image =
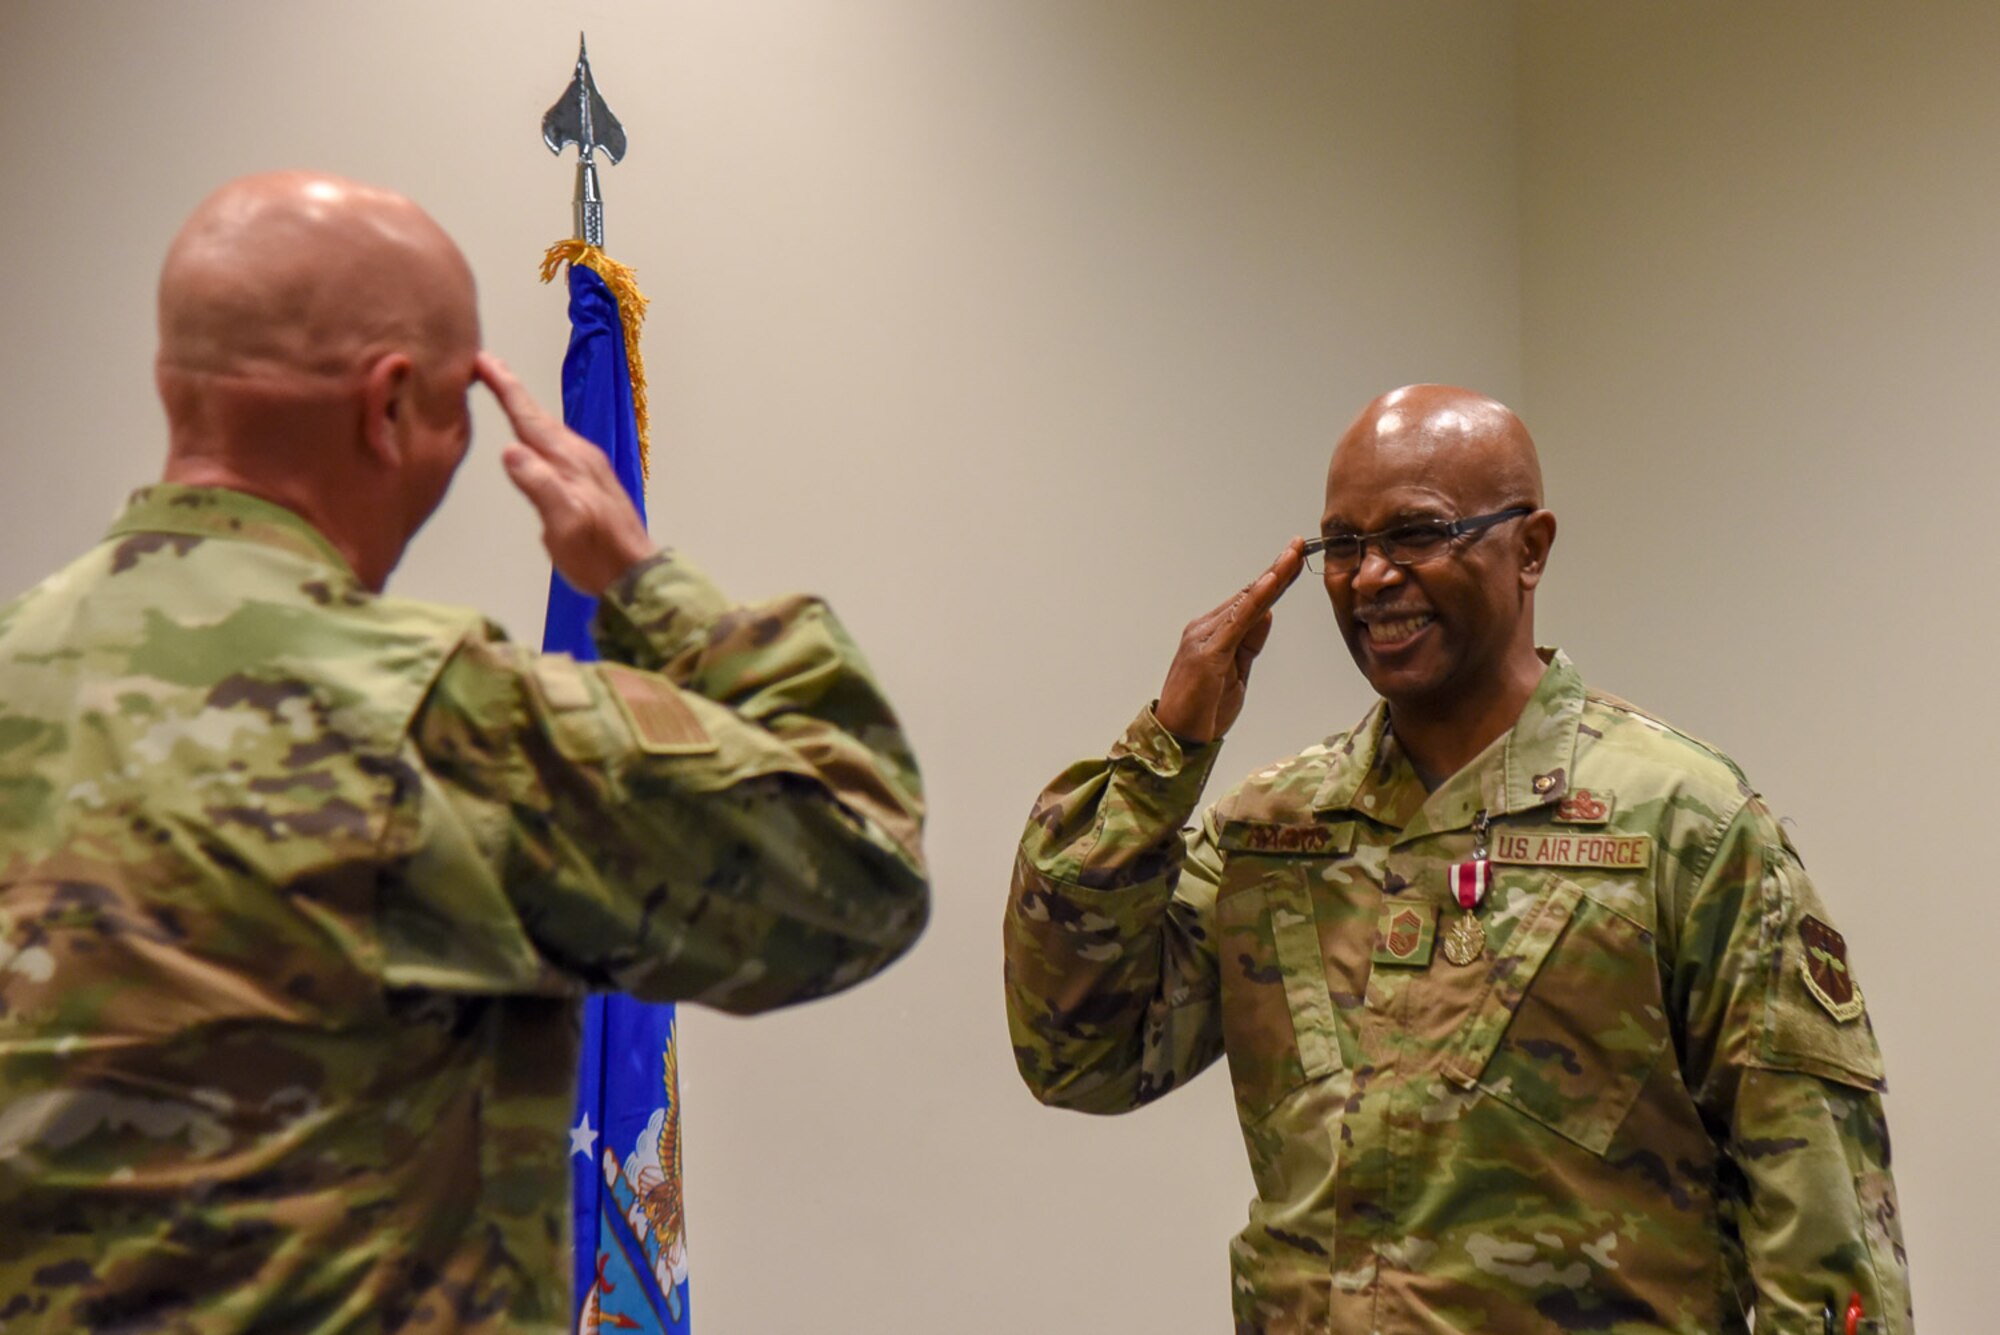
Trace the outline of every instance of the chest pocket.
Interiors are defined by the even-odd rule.
[[[1488,953],[1484,993],[1444,1065],[1445,1077],[1465,1089],[1476,1087],[1593,1153],[1604,1154],[1670,1041],[1650,930],[1586,893],[1575,881],[1545,872],[1501,872],[1509,906],[1523,904],[1517,925]]]
[[[1292,1091],[1342,1069],[1342,1060],[1309,876],[1322,863],[1316,859],[1238,856],[1229,862],[1216,906],[1223,1034],[1238,1109],[1246,1124],[1260,1118]]]

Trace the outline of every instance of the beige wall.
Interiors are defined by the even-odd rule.
[[[1961,1184],[1995,1165],[1978,1140],[1969,1044],[1921,987],[1928,972],[1991,1013],[2000,1001],[1975,964],[1969,763],[1993,728],[1974,687],[1992,625],[1968,584],[1993,562],[1966,409],[1947,390],[1991,343],[1994,101],[1974,78],[1993,36],[1975,5],[1937,9],[1938,50],[1866,8],[1426,4],[853,0],[741,3],[15,3],[0,19],[0,227],[10,328],[0,360],[12,420],[0,506],[0,596],[18,590],[88,538],[157,460],[160,422],[149,389],[151,276],[174,224],[211,184],[258,166],[322,165],[410,190],[460,238],[481,278],[488,342],[553,397],[563,329],[561,296],[532,281],[539,250],[567,230],[569,174],[535,139],[583,27],[633,155],[605,173],[612,252],[637,266],[655,304],[646,344],[656,407],[655,527],[748,598],[808,584],[833,598],[886,679],[918,740],[932,795],[936,923],[915,956],[851,998],[745,1023],[690,1012],[683,1031],[696,1313],[704,1331],[1215,1331],[1228,1325],[1224,1248],[1250,1190],[1222,1077],[1139,1115],[1107,1122],[1039,1110],[1013,1079],[998,993],[998,916],[1012,841],[1035,789],[1065,761],[1103,747],[1155,688],[1180,627],[1315,519],[1326,443],[1369,394],[1417,377],[1469,382],[1521,402],[1545,444],[1564,539],[1544,607],[1591,675],[1733,748],[1786,810],[1852,937],[1890,1050],[1920,1300],[1933,1329],[1970,1329],[1972,1290],[1944,1259],[1986,1230]],[[401,592],[482,606],[531,639],[546,571],[526,512],[494,467],[497,417],[483,410],[473,460],[400,574]],[[1223,769],[1244,771],[1354,718],[1366,696],[1305,589],[1289,605]],[[1904,850],[1947,841],[1969,850],[1942,875]]]
[[[1547,600],[1550,628],[1597,679],[1730,750],[1781,812],[1849,942],[1889,1064],[1896,1166],[1919,1317],[1935,1333],[1990,1329],[1991,1276],[1983,1270],[2000,1167],[1990,1116],[2000,1097],[1991,1017],[2000,1015],[1982,789],[2000,747],[2000,715],[1991,685],[2000,636],[1991,585],[2000,566],[1992,402],[2000,335],[1999,8],[1986,2],[1613,5],[1530,3],[1521,39],[1525,401],[1565,524]]]

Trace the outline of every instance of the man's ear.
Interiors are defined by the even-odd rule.
[[[413,363],[407,353],[384,353],[367,366],[363,380],[363,436],[367,453],[382,465],[393,468],[402,462],[404,450],[404,428],[413,409],[410,399],[414,386]]]
[[[1556,536],[1557,522],[1553,513],[1545,509],[1539,509],[1521,519],[1519,528],[1522,559],[1520,579],[1523,589],[1532,590],[1538,585],[1546,569],[1548,557]]]

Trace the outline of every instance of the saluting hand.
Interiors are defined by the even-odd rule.
[[[1154,712],[1160,724],[1187,741],[1206,742],[1224,735],[1242,709],[1252,664],[1268,638],[1273,620],[1271,609],[1303,569],[1304,542],[1294,537],[1265,571],[1230,599],[1187,625]]]
[[[477,377],[494,393],[518,438],[504,450],[501,458],[511,480],[535,507],[543,523],[543,541],[557,571],[577,590],[594,598],[635,564],[658,550],[602,450],[571,430],[541,407],[497,357],[482,351],[476,362]]]

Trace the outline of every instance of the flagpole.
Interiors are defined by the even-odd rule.
[[[627,154],[627,133],[599,92],[590,66],[585,39],[580,32],[575,73],[568,87],[543,117],[541,131],[544,144],[558,156],[566,146],[576,145],[579,153],[572,203],[573,233],[569,240],[554,244],[544,256],[540,278],[547,283],[564,264],[597,272],[616,300],[624,331],[642,478],[650,475],[650,438],[646,379],[640,349],[640,334],[648,300],[638,288],[634,271],[604,253],[604,204],[594,156],[600,148],[614,165]]]
[[[594,996],[586,1004],[571,1151],[577,1335],[616,1329],[651,1335],[685,1335],[689,1328],[674,1009],[618,996]],[[616,164],[626,155],[626,133],[596,85],[581,34],[573,79],[542,120],[542,141],[556,155],[573,144],[579,153],[572,204],[573,235],[549,248],[540,267],[544,283],[566,269],[572,337],[562,366],[564,423],[602,448],[643,519],[648,427],[640,335],[646,304],[632,270],[604,254],[604,206],[595,155]],[[597,605],[552,572],[543,648],[587,661],[598,656],[588,628]]]

